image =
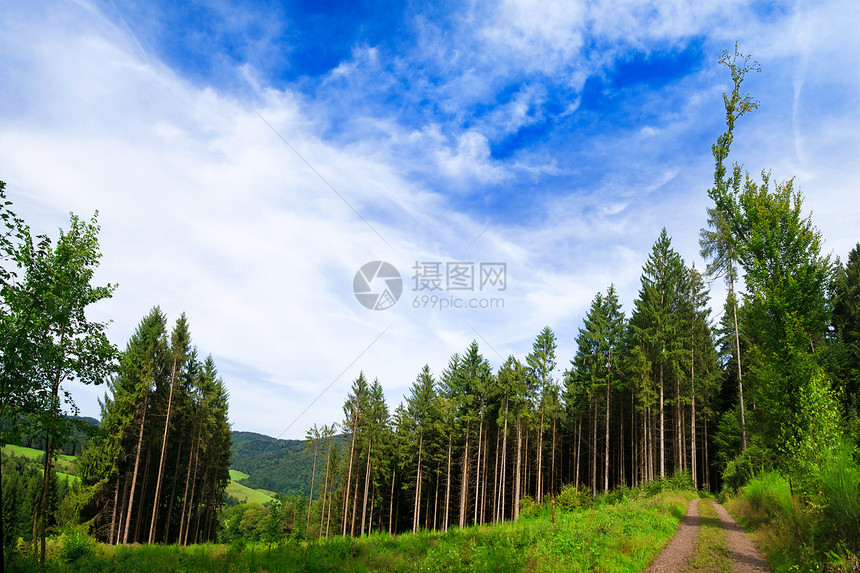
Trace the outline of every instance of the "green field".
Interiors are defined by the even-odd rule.
[[[237,482],[249,477],[249,474],[236,470],[230,469],[229,472],[231,480]]]
[[[241,502],[254,503],[263,504],[274,499],[277,493],[260,489],[251,489],[237,482],[249,477],[249,475],[240,471],[231,469],[229,471],[231,480],[226,489],[227,494],[233,496]]]
[[[42,450],[13,445],[3,445],[2,450],[4,454],[11,456],[22,457],[40,461],[43,459],[44,453]],[[55,463],[55,468],[60,472],[71,475],[75,475],[75,469],[74,465],[76,458],[75,456],[63,455],[57,455],[57,459]]]

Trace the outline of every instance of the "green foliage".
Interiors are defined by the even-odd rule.
[[[68,563],[58,555],[48,562],[46,572],[69,571],[185,572],[230,571],[241,573],[264,571],[295,572],[342,572],[368,571],[413,573],[428,572],[461,572],[532,571],[538,573],[577,571],[638,572],[644,568],[676,530],[690,496],[666,493],[653,498],[633,501],[628,503],[556,514],[555,523],[551,523],[548,515],[490,526],[455,528],[446,533],[426,532],[394,536],[375,534],[358,539],[335,537],[317,542],[288,539],[273,543],[265,541],[263,508],[236,510],[234,517],[248,517],[245,526],[258,533],[260,541],[245,540],[224,545],[203,544],[192,547],[160,546],[112,546],[92,543],[92,549]],[[28,571],[26,563],[20,563],[12,571]]]
[[[537,516],[541,511],[541,505],[535,502],[531,496],[525,495],[520,501],[520,518],[528,518]]]
[[[591,491],[587,486],[578,487],[573,484],[566,484],[555,498],[556,507],[562,510],[571,511],[587,506],[591,503]]]
[[[736,492],[751,481],[754,476],[772,470],[775,466],[775,458],[772,452],[754,441],[748,448],[733,459],[727,462],[722,476],[724,491]]]
[[[852,571],[850,564],[860,562],[860,465],[852,454],[851,446],[847,443],[836,448],[835,453],[827,459],[817,477],[815,491],[810,498],[807,493],[801,493],[778,471],[769,471],[759,474],[740,490],[738,498],[729,501],[728,506],[745,528],[755,529],[762,549],[777,572],[821,570],[826,564],[833,571]]]
[[[824,506],[824,525],[829,536],[839,538],[851,550],[860,553],[860,465],[854,455],[852,445],[846,442],[840,445],[821,472],[821,489]]]
[[[92,555],[93,551],[94,541],[78,529],[69,528],[60,536],[60,541],[61,547],[59,555],[59,559],[64,563],[69,564]]]

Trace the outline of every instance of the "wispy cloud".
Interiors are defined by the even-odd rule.
[[[159,303],[171,318],[187,311],[195,345],[214,355],[231,392],[231,418],[235,426],[276,435],[313,402],[286,435],[300,438],[306,425],[337,420],[349,380],[361,370],[382,382],[392,402],[400,398],[425,362],[436,372],[475,337],[495,365],[510,353],[525,355],[539,329],[549,324],[560,337],[559,365],[567,366],[577,329],[594,293],[614,282],[627,306],[636,295],[641,267],[661,227],[666,226],[682,256],[694,261],[712,174],[710,144],[722,128],[721,94],[727,80],[715,57],[737,39],[757,55],[765,71],[748,82],[763,108],[739,124],[736,150],[747,169],[772,168],[779,179],[797,175],[829,246],[842,255],[856,242],[856,189],[860,118],[856,7],[836,0],[814,8],[798,5],[763,13],[758,5],[660,2],[537,3],[515,2],[397,13],[397,31],[364,33],[345,18],[327,14],[339,44],[314,60],[307,32],[294,27],[310,16],[224,3],[203,14],[178,12],[166,5],[38,3],[29,11],[0,6],[0,16],[7,25],[0,39],[0,173],[19,212],[39,231],[67,225],[67,213],[100,213],[103,259],[98,278],[120,284],[114,298],[96,308],[95,317],[113,320],[109,336],[122,347],[147,309]],[[506,262],[509,282],[503,309],[443,312],[412,308],[411,270],[416,261]],[[353,276],[362,263],[382,259],[393,263],[407,285],[397,306],[382,313],[365,310],[352,295]],[[94,391],[74,387],[85,414],[97,414]],[[181,50],[168,44],[177,26],[189,31]],[[368,350],[367,343],[394,321],[390,331]]]

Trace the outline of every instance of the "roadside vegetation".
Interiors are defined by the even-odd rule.
[[[768,560],[775,573],[795,571],[812,571],[853,572],[860,571],[860,465],[852,455],[850,445],[845,445],[818,472],[811,489],[805,490],[778,470],[773,469],[760,472],[735,494],[730,490],[724,493],[727,508],[744,528],[752,532],[756,542]]]

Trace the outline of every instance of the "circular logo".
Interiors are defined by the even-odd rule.
[[[402,294],[403,282],[400,274],[394,266],[384,261],[372,261],[363,265],[355,274],[353,285],[354,294],[359,302],[365,307],[372,310],[385,310],[393,306]]]

